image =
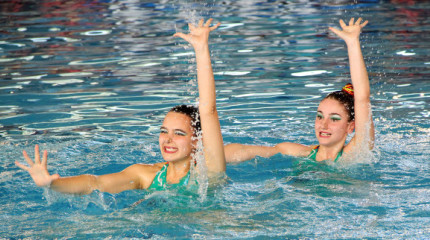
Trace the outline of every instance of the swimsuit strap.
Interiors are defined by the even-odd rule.
[[[164,190],[168,187],[176,187],[189,185],[188,184],[190,176],[190,171],[188,171],[187,175],[180,179],[179,183],[173,184],[167,184],[167,178],[166,180],[168,163],[166,163],[157,173],[153,181],[148,189],[160,190]]]
[[[312,160],[316,161],[316,156],[319,148],[319,144],[318,146],[314,147],[311,151],[307,158]],[[334,158],[334,162],[337,162],[340,157],[342,156],[343,152],[343,147],[340,152],[339,151],[335,159]]]
[[[337,162],[340,157],[342,156],[343,152],[343,147],[337,155],[334,161],[335,162]]]
[[[318,151],[319,145],[315,147],[311,150],[311,151],[307,158],[311,159],[312,160],[316,161],[316,156]]]

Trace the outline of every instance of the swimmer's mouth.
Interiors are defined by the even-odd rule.
[[[178,151],[178,149],[173,147],[166,147],[165,145],[164,150],[164,152],[169,153],[174,153]]]
[[[330,133],[322,132],[320,132],[320,136],[323,137],[329,137],[332,135]]]

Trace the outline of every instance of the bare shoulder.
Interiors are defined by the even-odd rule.
[[[137,171],[135,172],[140,172],[145,174],[148,173],[157,172],[161,169],[164,164],[165,163],[157,163],[153,164],[135,164],[130,166],[123,170],[125,171],[132,172]]]
[[[151,184],[157,173],[162,167],[166,163],[156,163],[154,164],[135,164],[130,166],[123,170],[126,174],[130,174],[132,175],[139,176],[138,177],[140,181],[140,186],[144,189],[148,188]]]
[[[312,150],[312,147],[314,146],[309,146],[301,144],[288,142],[282,142],[284,143],[277,144],[276,147],[280,153],[286,155],[295,156],[299,157],[308,156]]]

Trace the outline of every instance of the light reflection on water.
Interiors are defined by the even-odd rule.
[[[176,1],[163,1],[159,3],[78,1],[42,1],[38,3],[22,1],[26,4],[1,3],[0,68],[0,190],[0,237],[25,238],[85,237],[104,238],[136,237],[145,238],[243,238],[258,237],[289,238],[427,238],[430,234],[428,219],[430,215],[428,162],[429,148],[429,90],[428,83],[429,28],[427,21],[430,6],[427,2],[408,5],[393,2],[302,2],[288,3],[245,1],[210,1],[205,3]],[[223,24],[211,38],[211,48],[218,93],[218,104],[225,143],[274,144],[284,141],[295,141],[305,144],[315,144],[313,125],[315,110],[322,96],[342,86],[350,77],[344,44],[326,31],[327,27],[337,25],[337,18],[362,17],[371,21],[362,34],[363,49],[371,79],[374,117],[377,131],[377,161],[373,164],[360,164],[349,166],[327,166],[279,155],[269,159],[258,158],[249,162],[228,166],[229,184],[208,190],[206,199],[175,193],[148,193],[144,191],[131,191],[115,195],[97,193],[82,197],[62,195],[36,188],[28,176],[13,165],[14,160],[22,159],[21,150],[31,152],[36,142],[49,151],[51,172],[65,176],[85,173],[102,174],[118,171],[134,163],[153,163],[161,160],[157,142],[159,125],[168,109],[177,104],[194,103],[197,96],[193,53],[185,43],[170,36],[176,31],[186,31],[186,21],[195,21],[201,17],[212,17]],[[131,207],[140,199],[145,199],[141,204]]]

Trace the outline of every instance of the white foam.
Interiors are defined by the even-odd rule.
[[[25,56],[27,57],[11,58],[4,58],[0,59],[0,62],[10,62],[20,60],[30,61],[34,59],[34,56]]]
[[[83,61],[73,61],[68,64],[71,65],[92,65],[101,64],[117,62],[124,61],[122,60],[126,60],[129,58],[119,58],[115,59],[111,58],[112,59],[95,59]]]
[[[49,37],[40,37],[38,38],[31,38],[30,40],[34,42],[46,42],[51,38]]]
[[[69,73],[62,73],[58,75],[65,77],[76,76],[90,76],[94,74],[90,72],[71,72]]]
[[[314,83],[310,84],[305,84],[305,87],[311,87],[315,88],[330,87],[334,85],[332,84],[323,84],[317,83]]]
[[[290,75],[295,76],[299,76],[297,77],[305,76],[309,76],[320,75],[326,73],[331,73],[331,72],[324,70],[315,70],[311,71],[306,71],[293,73]]]
[[[187,56],[194,55],[194,52],[186,52],[184,53],[180,53],[172,54],[171,56],[177,57],[182,56]]]
[[[44,80],[40,82],[47,84],[52,84],[53,86],[64,85],[77,83],[81,83],[84,82],[83,80],[79,79],[63,79],[59,80]]]
[[[96,36],[107,35],[111,33],[113,31],[109,30],[91,30],[93,31],[89,31],[81,33],[81,35],[90,36]]]
[[[220,29],[227,29],[239,26],[243,26],[245,24],[243,23],[229,23],[231,24],[225,23],[227,24],[221,24],[219,28]]]
[[[0,44],[10,45],[18,47],[23,47],[26,45],[24,44],[16,43],[12,43],[4,41],[0,41]]]
[[[23,77],[19,77],[11,78],[14,80],[26,80],[41,79],[43,77],[47,76],[47,74],[43,74],[41,75],[27,76]]]
[[[249,49],[242,49],[244,50],[239,50],[236,52],[244,53],[253,52],[253,50]]]
[[[408,52],[405,50],[401,51],[396,52],[397,55],[407,56],[411,56],[416,55],[416,53]]]
[[[66,37],[55,37],[62,40],[63,40],[67,42],[75,42],[80,41],[80,40],[72,38]]]
[[[153,62],[154,63],[149,62],[151,63],[146,63],[135,65],[137,67],[148,67],[152,66],[161,65],[161,63],[157,63]]]

